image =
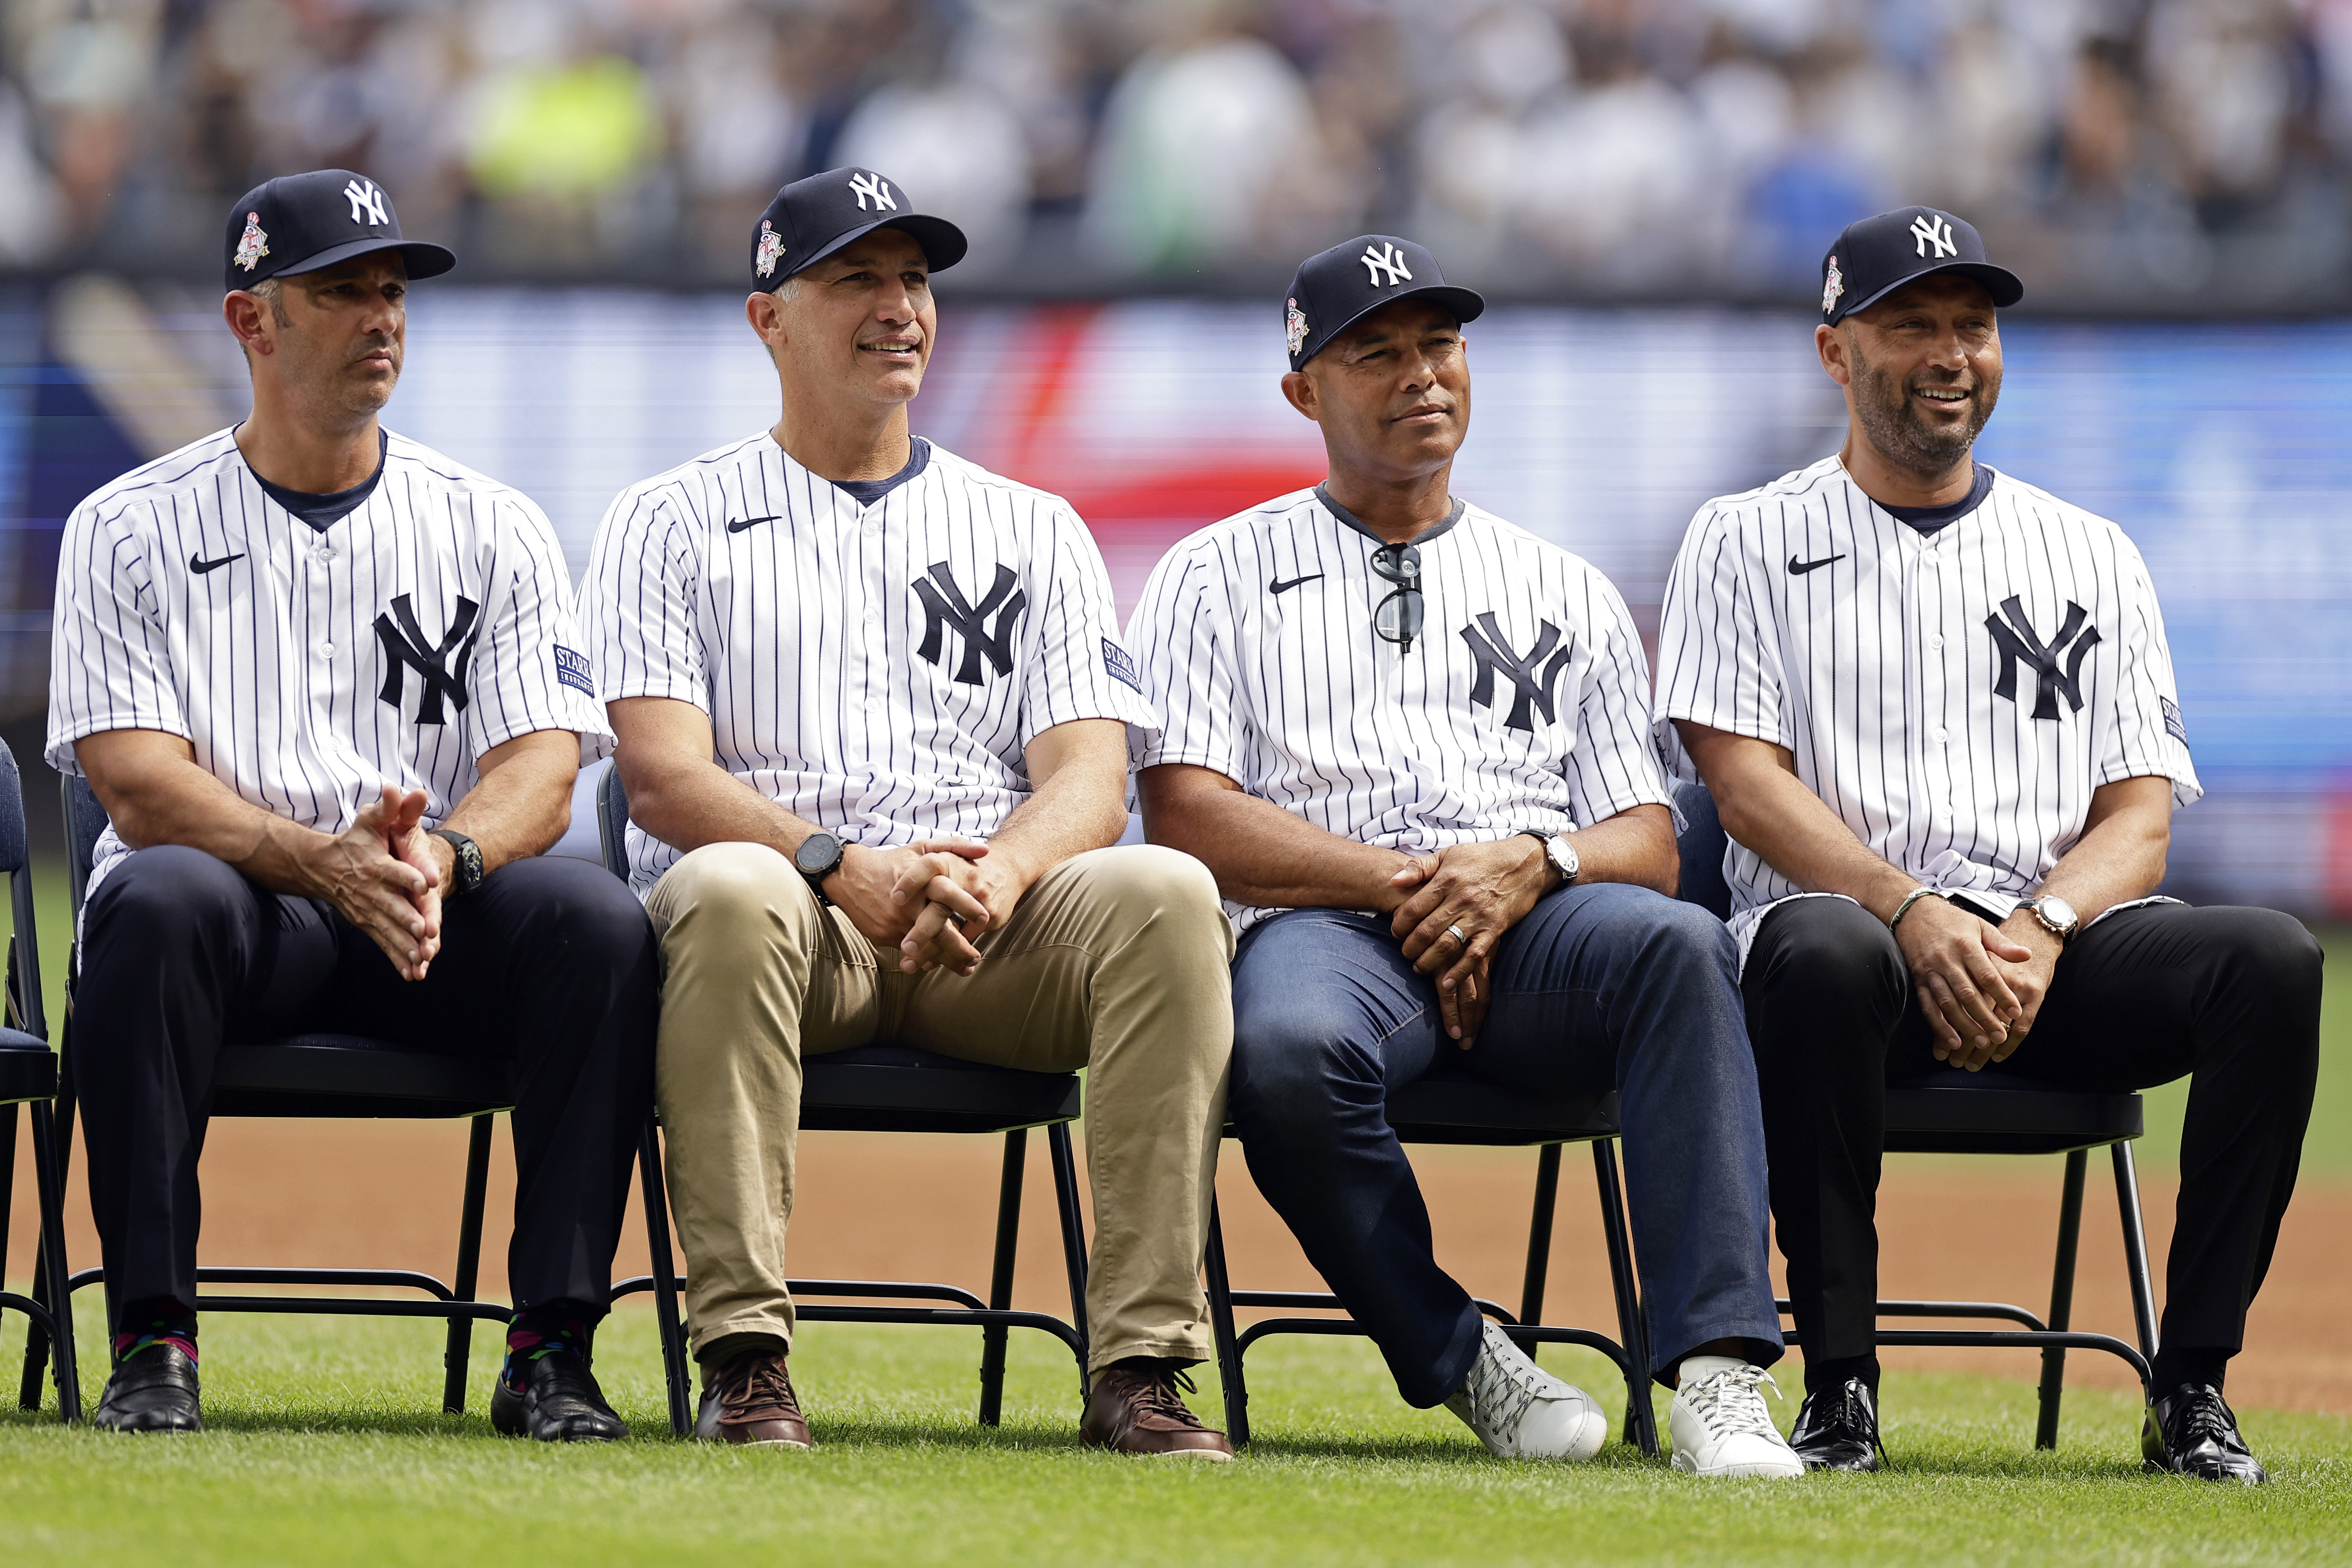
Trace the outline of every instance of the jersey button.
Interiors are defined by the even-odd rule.
[[[1948,742],[1948,731],[1945,728],[1939,727],[1933,731],[1933,738],[1937,744],[1943,744]]]
[[[1931,650],[1939,650],[1944,647],[1945,639],[1941,635],[1931,635],[1927,640],[1927,646]]]

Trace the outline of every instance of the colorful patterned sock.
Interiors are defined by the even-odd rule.
[[[510,1320],[507,1352],[499,1375],[510,1389],[520,1389],[523,1365],[549,1354],[562,1352],[589,1359],[593,1326],[581,1310],[572,1303],[555,1303],[549,1308],[520,1310]]]
[[[123,1326],[112,1338],[113,1359],[118,1365],[133,1355],[159,1344],[175,1345],[194,1363],[198,1360],[196,1316],[173,1300],[137,1303],[125,1309],[121,1321]]]

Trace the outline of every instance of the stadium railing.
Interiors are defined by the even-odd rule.
[[[199,1283],[415,1290],[422,1298],[199,1294],[198,1311],[443,1318],[448,1321],[443,1407],[451,1415],[464,1412],[472,1321],[505,1322],[510,1307],[477,1299],[493,1117],[512,1108],[515,1093],[509,1062],[440,1055],[368,1037],[312,1033],[259,1041],[232,1041],[220,1052],[213,1112],[215,1117],[470,1118],[471,1129],[456,1268],[449,1283],[422,1272],[389,1269],[199,1267]],[[77,930],[97,841],[108,824],[107,815],[84,778],[62,780],[71,906]],[[58,1180],[64,1181],[74,1112],[72,994],[79,977],[78,942],[69,971],[61,1091],[58,1098]],[[667,1258],[670,1241],[651,1125],[640,1140],[639,1166],[653,1253]],[[663,1342],[672,1426],[681,1426],[687,1375],[682,1345],[666,1328]],[[70,1275],[67,1295],[105,1279],[100,1267]],[[27,1346],[27,1376],[32,1375],[34,1347]]]
[[[70,1425],[82,1414],[68,1299],[58,1286],[67,1277],[63,1234],[64,1161],[53,1103],[59,1089],[58,1058],[48,1043],[20,774],[12,752],[0,742],[0,869],[9,876],[12,925],[6,962],[5,1025],[0,1027],[0,1258],[5,1258],[13,1194],[18,1106],[27,1109],[32,1130],[38,1236],[31,1298],[0,1291],[0,1309],[20,1311],[28,1319],[27,1351],[20,1390],[20,1407],[37,1411],[41,1372],[52,1368],[61,1419]]]
[[[2007,1074],[1972,1074],[1946,1070],[1931,1078],[1888,1085],[1886,1118],[1886,1152],[1974,1154],[2065,1154],[2051,1301],[2046,1320],[2018,1305],[1989,1301],[1881,1300],[1878,1317],[2004,1321],[2022,1326],[2009,1330],[1878,1330],[1879,1345],[2040,1350],[2042,1360],[2036,1447],[2056,1447],[2067,1350],[2099,1350],[2125,1361],[2146,1388],[2158,1342],[2154,1296],[2131,1142],[2144,1132],[2143,1103],[2136,1092],[2095,1093],[2048,1085]],[[2135,1319],[2137,1348],[2112,1337],[2070,1329],[2088,1153],[2103,1146],[2110,1151]],[[1686,825],[1680,836],[1681,896],[1727,919],[1730,897],[1723,868],[1727,838],[1711,796],[1702,784],[1683,784],[1676,798]]]
[[[803,1058],[801,1130],[1003,1134],[1004,1142],[990,1289],[985,1300],[967,1289],[943,1283],[841,1279],[788,1279],[799,1321],[982,1328],[979,1423],[999,1425],[1009,1330],[1037,1329],[1061,1341],[1076,1358],[1082,1401],[1086,1391],[1087,1332],[1084,1304],[1087,1257],[1069,1125],[1081,1113],[1081,1082],[1076,1073],[1041,1073],[974,1063],[887,1042]],[[1071,1321],[1011,1308],[1028,1130],[1045,1128],[1072,1306]],[[600,838],[606,869],[626,879],[627,796],[617,768],[609,766],[597,790]],[[682,1286],[666,1242],[656,1250],[653,1274],[620,1282],[614,1294],[653,1289],[660,1299],[666,1334],[683,1332],[672,1300]],[[950,1302],[947,1307],[898,1307],[802,1301],[808,1297]],[[660,1192],[658,1159],[649,1155],[646,1167],[648,1194]],[[687,1429],[682,1405],[677,1415],[681,1433]]]

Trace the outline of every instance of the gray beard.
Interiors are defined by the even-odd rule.
[[[1961,426],[1939,429],[1930,426],[1910,404],[1906,388],[1857,361],[1854,405],[1867,440],[1891,464],[1921,476],[1943,475],[1967,458],[1998,399],[1998,384],[1980,381],[1970,398],[1971,417]]]

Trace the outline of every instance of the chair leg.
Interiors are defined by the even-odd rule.
[[[1540,1150],[1531,1216],[1529,1239],[1519,1321],[1529,1325],[1541,1323],[1549,1251],[1554,1226],[1558,1185],[1561,1162],[1561,1145],[1547,1144]],[[1532,1358],[1536,1348],[1531,1344],[1526,1348]]]
[[[1603,1138],[1592,1142],[1597,1182],[1622,1346],[1634,1370],[1627,1379],[1628,1405],[1623,1439],[1653,1458],[1659,1452],[1654,1412],[1649,1392],[1651,1358],[1632,1253],[1628,1225],[1621,1190],[1614,1140]]]
[[[451,1286],[457,1300],[467,1302],[476,1300],[493,1115],[487,1112],[472,1119],[457,1271]],[[472,1319],[455,1315],[449,1321],[445,1358],[445,1412],[462,1415],[465,1406]]]
[[[36,1102],[30,1108],[41,1219],[40,1236],[41,1270],[47,1280],[37,1299],[48,1309],[55,1324],[55,1344],[51,1356],[61,1420],[69,1425],[80,1420],[81,1407],[64,1238],[62,1156],[50,1106]]]
[[[678,1289],[676,1276],[658,1134],[655,1121],[649,1117],[640,1134],[639,1156],[640,1182],[644,1195],[659,1341],[664,1363],[669,1417],[674,1436],[684,1438],[691,1433],[690,1377],[685,1336],[677,1303]]]
[[[2086,1179],[2087,1150],[2071,1151],[2066,1157],[2048,1327],[2062,1332],[2071,1327],[2071,1307],[2075,1280],[2081,1215]],[[2036,1448],[2049,1450],[2057,1447],[2066,1352],[2063,1346],[2052,1346],[2043,1350]]]
[[[1074,1157],[1067,1123],[1051,1125],[1047,1133],[1072,1308],[1072,1324],[1082,1344],[1091,1345],[1085,1300],[1087,1269],[1087,1257],[1083,1212],[1078,1196]],[[1087,1392],[1087,1367],[1080,1365],[1081,1402]]]
[[[1250,1440],[1246,1385],[1235,1323],[1218,1206],[1213,1196],[1205,1251],[1206,1291],[1224,1403],[1226,1435],[1236,1448],[1246,1446]]]
[[[2143,1356],[2153,1365],[2158,1346],[2158,1321],[2134,1157],[2128,1142],[2119,1142],[2111,1146],[2126,1258],[2132,1290],[2137,1334]]]
[[[1017,1256],[1017,1240],[1025,1161],[1025,1129],[1012,1129],[1006,1133],[989,1301],[991,1310],[1010,1310]],[[989,1426],[1000,1426],[1009,1329],[1002,1324],[984,1328],[978,1423]]]

